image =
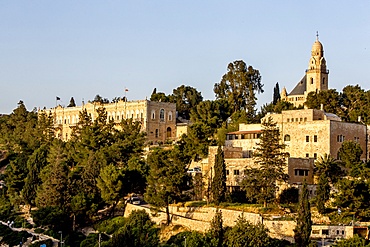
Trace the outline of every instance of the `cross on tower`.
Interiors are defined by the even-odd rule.
[[[316,32],[317,42],[319,39],[319,35],[318,31]]]

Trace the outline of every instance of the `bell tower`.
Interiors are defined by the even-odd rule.
[[[313,92],[318,92],[322,90],[328,90],[328,79],[329,71],[326,66],[326,61],[324,57],[324,51],[323,46],[319,40],[318,31],[316,35],[316,40],[313,45],[311,52],[311,57],[309,61],[308,69],[306,71],[306,94]]]

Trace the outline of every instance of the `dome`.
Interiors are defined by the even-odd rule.
[[[319,42],[317,38],[312,47],[311,55],[314,57],[318,56],[319,57],[323,57],[324,53],[323,46],[320,41]]]
[[[320,41],[316,40],[313,45],[312,47],[312,51],[321,51],[323,50],[323,46]]]

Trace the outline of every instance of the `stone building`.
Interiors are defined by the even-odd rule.
[[[344,140],[351,140],[359,143],[363,151],[362,160],[366,160],[369,156],[368,147],[368,127],[361,123],[354,123],[344,122],[337,116],[320,110],[310,109],[304,109],[300,110],[294,110],[284,111],[280,114],[268,114],[261,120],[263,121],[270,116],[280,130],[281,140],[286,146],[284,151],[288,153],[286,173],[289,174],[289,185],[300,185],[306,178],[307,184],[314,184],[314,179],[313,175],[314,163],[317,158],[328,154],[335,158],[338,158],[338,152]],[[252,167],[259,168],[254,162],[253,155],[258,144],[262,129],[262,124],[240,124],[238,131],[231,132],[227,134],[225,144],[223,148],[227,172],[227,186],[231,188],[238,188],[245,174],[245,170]],[[217,152],[217,147],[209,147],[209,155],[207,164],[202,164],[203,175],[209,180],[213,175],[213,167],[215,163],[215,156]],[[309,187],[313,196],[315,193],[315,186]]]
[[[309,61],[308,69],[306,69],[305,74],[301,80],[297,84],[295,88],[289,93],[287,93],[285,86],[281,93],[281,99],[289,102],[293,104],[297,107],[299,106],[303,106],[307,98],[307,95],[311,92],[318,92],[322,90],[328,90],[328,80],[329,70],[327,70],[326,61],[324,57],[324,51],[323,46],[319,40],[317,34],[317,38],[312,47],[311,53],[311,57]]]
[[[160,102],[156,102],[147,100],[125,101],[122,100],[115,103],[111,103],[103,104],[95,102],[90,102],[81,106],[71,107],[66,107],[58,106],[54,108],[41,111],[50,114],[54,117],[54,121],[55,127],[58,127],[56,131],[56,136],[66,141],[70,138],[72,132],[71,127],[77,124],[79,120],[79,113],[85,109],[93,121],[97,118],[97,109],[103,107],[106,109],[108,118],[107,121],[111,120],[118,124],[124,119],[132,119],[135,121],[140,121],[142,124],[141,128],[147,135],[147,141],[155,143],[168,141],[172,141],[176,139],[176,103]]]

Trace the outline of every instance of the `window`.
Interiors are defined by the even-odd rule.
[[[318,230],[312,230],[312,234],[320,234],[320,231]]]
[[[322,84],[325,85],[325,78],[323,78]]]
[[[159,134],[159,130],[157,128],[155,131],[155,137],[158,138]]]
[[[303,118],[300,118],[300,122],[304,121],[303,120]]]
[[[304,120],[305,123],[307,121],[307,117],[305,117]]]
[[[344,142],[345,138],[346,137],[342,135],[338,135],[337,138],[337,142]]]
[[[170,112],[172,111],[168,112],[168,121],[172,121],[172,112]]]
[[[164,109],[161,109],[160,112],[160,121],[164,121],[164,114],[165,116],[164,111],[165,113]]]
[[[314,142],[317,142],[317,135],[314,135]]]
[[[234,170],[234,175],[239,175],[239,170]]]
[[[230,175],[229,174],[229,170],[226,170],[226,176]]]
[[[309,157],[309,153],[306,153],[306,158],[308,158]]]
[[[290,134],[289,136],[288,134],[284,136],[284,141],[290,141]]]
[[[359,143],[359,137],[354,137],[354,141],[358,143]]]
[[[313,78],[311,78],[311,84],[315,83],[314,82]]]
[[[322,229],[322,235],[329,235],[329,230],[327,229]]]
[[[291,122],[294,122],[294,118],[293,119],[292,117]]]
[[[288,117],[287,122],[290,122],[290,119]]]
[[[308,176],[309,170],[301,169],[295,169],[295,176]]]
[[[317,153],[314,153],[314,158],[317,159]]]
[[[155,117],[155,112],[156,111],[152,110],[151,115],[151,119],[153,119],[154,121]]]
[[[306,142],[309,142],[309,136],[306,136]]]
[[[171,129],[169,126],[167,129],[167,138],[170,138],[171,136]]]

